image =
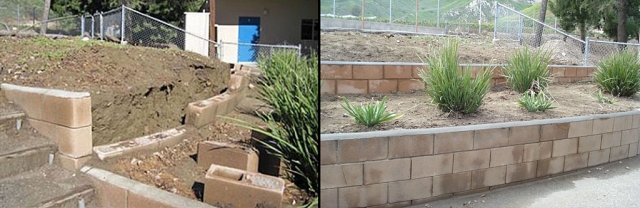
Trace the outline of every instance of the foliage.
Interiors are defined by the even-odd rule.
[[[443,46],[442,51],[436,52],[432,55],[427,57],[425,62],[429,70],[429,74],[424,70],[420,70],[420,75],[427,85],[426,91],[438,108],[444,111],[448,111],[461,112],[466,114],[476,112],[482,103],[482,100],[489,90],[494,67],[489,67],[483,72],[476,75],[475,79],[471,80],[470,66],[463,73],[459,70],[458,49],[458,39],[451,39]]]
[[[345,109],[349,115],[355,119],[356,123],[362,124],[368,127],[374,126],[378,124],[394,120],[399,118],[404,115],[397,115],[393,112],[389,113],[385,112],[386,110],[385,101],[386,103],[386,95],[382,100],[382,102],[378,101],[374,104],[368,103],[366,106],[362,105],[358,107],[353,106],[344,96],[343,99],[346,105],[340,105]]]
[[[593,95],[598,99],[599,102],[606,104],[613,104],[618,101],[614,98],[608,98],[604,97],[601,90],[597,90],[599,91]]]
[[[590,0],[558,0],[554,1],[549,2],[550,11],[555,14],[559,21],[559,25],[563,30],[568,31],[572,31],[578,28],[580,32],[582,40],[585,40],[588,27],[593,25],[594,18],[598,19],[597,18],[592,9],[589,9],[590,3],[589,5]]]
[[[353,6],[352,10],[351,11],[351,15],[356,16],[362,16],[362,9],[358,6]]]
[[[547,67],[551,60],[551,53],[547,50],[544,49],[532,50],[527,47],[525,47],[514,52],[507,65],[503,70],[504,75],[506,78],[508,85],[518,92],[523,93],[531,88],[534,83],[539,83],[539,89],[533,89],[537,92],[545,89],[551,81],[550,73]]]
[[[640,62],[638,59],[638,52],[631,50],[623,50],[623,51],[613,54],[607,57],[598,64],[597,69],[592,75],[594,80],[597,84],[604,92],[609,93],[615,96],[629,96],[633,95],[640,90]]]
[[[618,34],[618,0],[607,0],[605,1],[589,1],[584,7],[591,10],[591,14],[596,18],[591,19],[591,24],[600,29],[611,39],[617,41],[618,39],[617,32]],[[628,36],[637,38],[638,34],[638,28],[640,28],[640,0],[625,0],[627,4],[625,12],[627,17],[626,22],[626,32]]]
[[[537,93],[533,90],[529,90],[521,96],[517,100],[519,104],[530,112],[534,112],[539,111],[543,112],[549,109],[553,109],[556,107],[550,106],[553,104],[553,100],[551,98],[547,97],[543,90]]]

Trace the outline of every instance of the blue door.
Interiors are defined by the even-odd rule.
[[[239,26],[238,43],[245,43],[258,44],[260,35],[260,17],[239,17]],[[255,62],[257,57],[258,48],[246,45],[238,45],[238,62]]]

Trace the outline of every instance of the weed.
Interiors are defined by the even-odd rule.
[[[608,98],[604,97],[601,90],[597,90],[599,91],[593,95],[598,99],[598,101],[604,104],[613,104],[618,101],[614,98]]]
[[[374,104],[370,103],[366,105],[362,105],[358,107],[353,106],[344,96],[343,99],[346,105],[340,105],[345,109],[349,115],[355,119],[356,123],[362,124],[368,127],[374,126],[378,124],[394,120],[399,118],[404,115],[397,115],[391,111],[390,113],[386,112],[386,108],[385,104],[386,100],[386,96],[381,100],[383,101],[378,101]]]
[[[534,90],[530,90],[526,92],[523,95],[518,98],[518,103],[528,111],[530,112],[534,112],[539,111],[543,112],[549,109],[553,109],[556,107],[550,106],[553,104],[553,100],[544,93],[544,91],[537,92],[537,94]]]

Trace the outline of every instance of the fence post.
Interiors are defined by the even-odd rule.
[[[94,30],[95,20],[94,15],[91,15],[91,30],[90,34],[92,39],[94,38],[94,32],[95,28]]]
[[[493,40],[496,40],[497,30],[498,24],[497,26],[498,14],[498,5],[497,1],[494,1],[495,10],[494,21],[494,31]]]
[[[518,41],[521,43],[522,43],[522,39],[523,27],[524,20],[522,15],[519,15],[520,18],[519,19],[518,37]]]
[[[298,53],[299,57],[302,57],[302,53],[301,52],[302,48],[302,44],[298,44]]]
[[[121,44],[124,43],[125,39],[125,7],[123,4],[121,7]]]
[[[85,29],[85,16],[84,14],[80,16],[81,18],[81,36],[84,37]]]
[[[588,62],[589,46],[589,37],[587,37],[585,43],[584,55],[583,66],[587,66],[588,65],[587,60]]]
[[[100,28],[100,39],[103,40],[104,40],[104,27],[103,18],[103,14],[101,11],[99,14],[100,16],[100,20],[99,18],[100,22],[99,26]]]

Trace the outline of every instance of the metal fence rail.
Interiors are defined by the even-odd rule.
[[[605,41],[595,40],[591,40],[587,38],[587,47],[585,55],[585,59],[588,65],[597,65],[601,61],[611,55],[619,52],[623,50],[634,50],[640,52],[640,44],[634,43],[625,43]]]

